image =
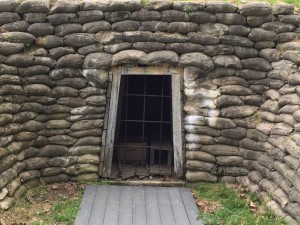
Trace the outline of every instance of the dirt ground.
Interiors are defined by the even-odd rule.
[[[28,225],[34,222],[43,222],[42,216],[38,214],[42,212],[46,214],[50,212],[49,211],[54,204],[63,198],[71,199],[75,199],[79,197],[79,190],[84,189],[84,186],[71,182],[66,183],[45,185],[28,190],[24,197],[17,201],[14,207],[7,211],[0,210],[0,225]]]
[[[253,214],[258,214],[263,212],[264,211],[263,207],[256,203],[252,201],[250,197],[247,193],[249,193],[248,189],[238,184],[227,184],[227,186],[235,192],[238,198],[245,199],[248,204],[250,209]],[[222,206],[222,204],[218,201],[214,201],[202,199],[201,197],[197,196],[195,188],[192,187],[191,190],[192,191],[195,202],[200,211],[209,213],[213,213],[219,210]]]
[[[35,222],[43,222],[43,218],[42,214],[49,214],[52,206],[63,199],[78,199],[81,191],[84,191],[85,185],[80,184],[72,182],[64,183],[46,185],[42,185],[38,187],[28,190],[26,194],[18,201],[16,203],[14,207],[7,211],[0,210],[0,225],[29,225]],[[197,205],[201,211],[206,212],[212,213],[218,210],[221,206],[220,202],[207,201],[206,199],[197,198],[195,190],[192,186],[191,188]],[[241,187],[237,185],[230,185],[230,189],[231,188],[236,191],[239,197],[243,198],[245,194],[245,190],[241,189]],[[249,199],[247,199],[250,204],[251,210],[255,213],[257,212],[258,206]],[[156,178],[155,181],[171,181],[171,178],[166,179],[164,178]],[[129,179],[129,181],[133,181],[136,179]],[[61,225],[58,223],[54,225]]]

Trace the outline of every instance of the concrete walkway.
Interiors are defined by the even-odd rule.
[[[80,207],[75,223],[75,225],[159,225],[203,225],[202,221],[197,219],[198,211],[190,190],[186,188],[178,187],[160,187],[138,186],[87,186]]]

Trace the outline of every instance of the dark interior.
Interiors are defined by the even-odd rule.
[[[171,160],[172,154],[172,116],[171,80],[171,76],[166,75],[162,76],[156,75],[122,75],[120,87],[118,109],[118,114],[116,124],[115,144],[114,153],[114,162],[120,165],[128,164],[143,165],[149,170],[155,165],[162,166],[167,166],[171,169],[173,160]],[[141,157],[137,156],[142,152]]]

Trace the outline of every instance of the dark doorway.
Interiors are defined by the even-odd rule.
[[[162,76],[156,75],[122,75],[121,78],[115,136],[113,160],[112,176],[119,176],[126,178],[135,176],[162,175],[172,175],[173,162],[172,117],[172,104],[171,81],[171,75],[166,75]]]

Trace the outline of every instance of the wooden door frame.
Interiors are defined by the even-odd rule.
[[[108,90],[108,97],[107,112],[105,116],[102,138],[102,144],[100,160],[99,173],[100,177],[110,178],[111,170],[115,136],[115,132],[117,115],[120,84],[122,75],[171,75],[172,97],[172,121],[174,162],[174,172],[176,177],[181,178],[183,177],[183,169],[184,157],[183,146],[182,111],[182,98],[183,68],[166,66],[161,67],[117,67],[111,68],[111,85]]]

